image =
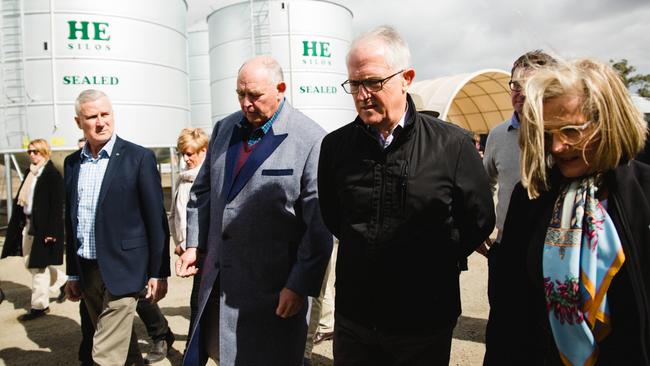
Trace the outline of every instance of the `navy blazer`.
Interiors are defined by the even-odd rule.
[[[170,274],[169,239],[169,229],[163,203],[163,197],[160,176],[153,152],[140,146],[117,137],[102,183],[96,209],[95,232],[97,259],[101,275],[107,289],[114,297],[142,291],[149,278],[167,278]],[[79,150],[66,157],[64,164],[64,173],[66,192],[66,210],[65,221],[66,229],[67,271],[68,275],[83,277],[79,265],[77,232],[78,222],[77,214],[78,204],[78,193],[77,189],[81,156]]]

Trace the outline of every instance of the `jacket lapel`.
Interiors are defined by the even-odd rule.
[[[98,197],[97,207],[101,207],[101,205],[107,193],[111,183],[118,169],[121,164],[122,156],[121,158],[122,150],[124,145],[122,139],[116,136],[116,140],[113,149],[111,153],[106,171],[103,178],[100,190],[99,199]]]
[[[75,232],[74,237],[76,238],[76,229],[78,226],[78,184],[80,168],[81,158],[81,152],[79,151],[76,158],[71,165],[72,172],[71,173],[71,180],[69,188],[68,196],[71,200],[70,205],[71,210],[70,217],[73,225],[72,226]],[[77,241],[73,241],[76,243]]]
[[[243,144],[243,137],[245,129],[241,122],[238,122],[233,129],[226,154],[225,173],[222,192],[226,192],[229,194],[233,185],[234,179],[234,169],[239,156],[239,152]]]
[[[275,150],[287,136],[287,134],[275,135],[272,126],[267,133],[257,144],[257,145],[242,167],[238,175],[235,177],[227,198],[228,203],[232,201],[255,173],[259,167]],[[242,141],[236,146],[241,146]],[[238,155],[238,151],[233,155]],[[238,159],[236,156],[234,160]]]

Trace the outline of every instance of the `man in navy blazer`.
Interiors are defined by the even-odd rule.
[[[138,297],[146,290],[146,297],[155,302],[163,298],[167,291],[166,279],[169,275],[169,232],[163,202],[162,188],[154,154],[149,150],[115,136],[112,103],[102,91],[85,89],[78,97],[75,104],[76,122],[87,140],[85,148],[66,157],[64,164],[66,195],[67,270],[69,277],[65,290],[69,299],[77,302],[82,296],[96,331],[93,338],[93,359],[96,364],[105,365],[142,364],[142,359],[132,327]]]

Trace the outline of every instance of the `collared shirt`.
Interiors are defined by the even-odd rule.
[[[400,133],[404,127],[407,115],[409,111],[408,104],[405,111],[401,118],[386,138],[376,129],[373,127],[370,128],[378,135],[379,142],[383,149],[386,149],[394,140]]]
[[[270,129],[277,118],[283,107],[286,99],[283,99],[279,107],[270,119],[260,127],[254,128],[246,119],[245,121],[247,124],[249,129],[252,129],[248,136],[247,142],[248,146],[253,146],[259,142]]]
[[[519,129],[520,127],[520,122],[518,116],[519,115],[515,112],[513,112],[513,116],[511,118],[508,122],[508,128],[507,130],[509,131],[513,129]]]
[[[77,235],[77,239],[80,245],[77,254],[81,257],[87,259],[97,259],[95,236],[95,230],[96,210],[100,191],[102,183],[116,139],[116,135],[114,133],[111,138],[102,148],[94,159],[89,149],[89,144],[85,145],[81,152],[81,161],[78,182],[78,195],[77,200],[78,206],[77,219],[78,217]]]

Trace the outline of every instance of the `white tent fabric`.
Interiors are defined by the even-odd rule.
[[[511,116],[513,112],[508,84],[510,77],[508,72],[496,69],[487,69],[479,71],[427,80],[414,83],[409,90],[418,110],[439,111],[441,119],[449,121],[475,133],[486,133],[493,127]]]
[[[632,94],[632,99],[637,107],[639,108],[639,110],[645,114],[649,114],[650,112],[650,99],[645,98],[638,95],[639,94],[634,94],[633,96]]]

